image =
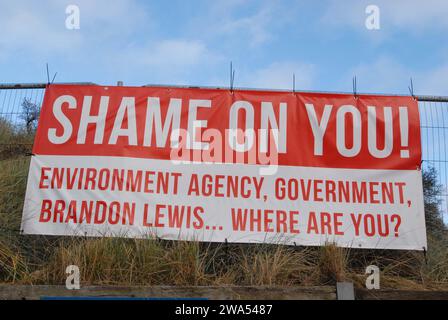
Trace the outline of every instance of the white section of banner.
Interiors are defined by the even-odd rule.
[[[163,239],[220,242],[261,243],[274,243],[292,245],[322,245],[329,242],[345,247],[362,248],[425,250],[427,245],[425,226],[421,171],[415,170],[370,170],[280,166],[274,175],[260,176],[259,169],[263,166],[239,164],[174,164],[170,161],[119,157],[61,156],[46,156],[38,155],[32,157],[23,214],[22,231],[26,234],[135,237],[143,238],[156,236]],[[141,169],[140,191],[125,191],[129,171],[135,178],[138,174]],[[198,177],[200,195],[188,194],[194,174]],[[55,175],[55,168],[64,168],[64,174]],[[292,200],[280,198],[287,194]],[[354,201],[356,190],[360,196]],[[87,168],[97,168],[88,173]],[[366,203],[358,203],[363,199],[367,199]],[[208,196],[210,189],[215,194]],[[123,173],[122,180],[116,178]],[[88,223],[88,212],[92,217]],[[80,223],[82,213],[84,221]]]

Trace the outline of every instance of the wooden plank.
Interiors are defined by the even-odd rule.
[[[387,289],[379,290],[356,289],[355,291],[356,299],[359,300],[448,300],[448,291],[429,291],[415,290],[392,290],[394,289],[386,290]]]
[[[261,300],[265,299],[282,300],[336,300],[336,292],[335,287],[331,286],[307,287],[280,287],[258,286],[145,286],[126,287],[108,286],[89,286],[83,287],[79,290],[68,290],[63,286],[56,286],[38,285],[34,286],[26,285],[0,285],[0,300],[10,299],[19,300],[32,300],[41,299],[47,297],[101,297],[146,298],[201,298],[217,300],[243,299],[248,300],[257,299]]]
[[[65,286],[29,285],[0,285],[0,300],[10,299],[19,300],[33,300],[51,297],[85,297],[108,298],[112,297],[121,298],[189,298],[222,300],[239,299],[250,300],[255,299],[262,300],[266,299],[279,300],[336,300],[336,288],[332,286],[304,287],[281,287],[259,286],[147,286],[122,287],[118,286],[89,286],[83,287],[79,290],[67,290]],[[448,291],[386,290],[377,290],[355,289],[356,300],[448,300]]]

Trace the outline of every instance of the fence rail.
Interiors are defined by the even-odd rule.
[[[421,128],[423,170],[427,170],[431,167],[435,168],[437,172],[437,182],[442,186],[443,190],[439,205],[445,221],[448,222],[448,144],[447,140],[448,136],[448,96],[441,96],[419,95],[414,97],[419,101]],[[0,120],[5,120],[14,125],[25,125],[23,105],[26,100],[40,108],[43,99],[45,88],[48,85],[44,83],[9,83],[7,84],[0,84]],[[58,83],[61,84],[95,85],[94,83],[88,82],[81,82],[77,83]],[[173,86],[181,88],[192,88],[187,86]],[[254,90],[249,88],[236,88],[234,89]],[[146,87],[156,86],[164,87],[160,85],[146,85]],[[288,91],[286,90],[270,90],[273,91]],[[203,88],[217,88],[215,87],[200,87]]]

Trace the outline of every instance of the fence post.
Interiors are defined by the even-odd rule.
[[[354,287],[352,282],[337,282],[336,286],[337,292],[337,299],[340,300],[355,300]]]

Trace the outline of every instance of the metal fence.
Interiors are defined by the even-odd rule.
[[[448,150],[448,96],[447,99],[439,99],[445,101],[431,101],[419,100],[420,119],[421,127],[423,170],[427,169],[431,166],[437,170],[438,184],[442,185],[443,190],[440,199],[440,209],[444,216],[444,221],[448,223],[448,158],[447,154]]]
[[[0,117],[15,125],[20,125],[22,121],[21,117],[23,110],[23,106],[24,101],[28,101],[38,106],[40,106],[42,103],[44,92],[44,88],[23,85],[23,87],[19,86],[11,85],[4,85],[0,87]]]
[[[443,189],[439,205],[445,221],[448,223],[448,142],[448,97],[432,96],[417,96],[419,103],[421,127],[423,170],[426,170],[431,167],[435,168],[437,172],[438,183]],[[24,102],[27,101],[40,107],[44,96],[45,84],[0,84],[0,117],[17,126],[25,126],[25,121],[23,115]],[[93,84],[91,83],[76,83],[79,84]]]

